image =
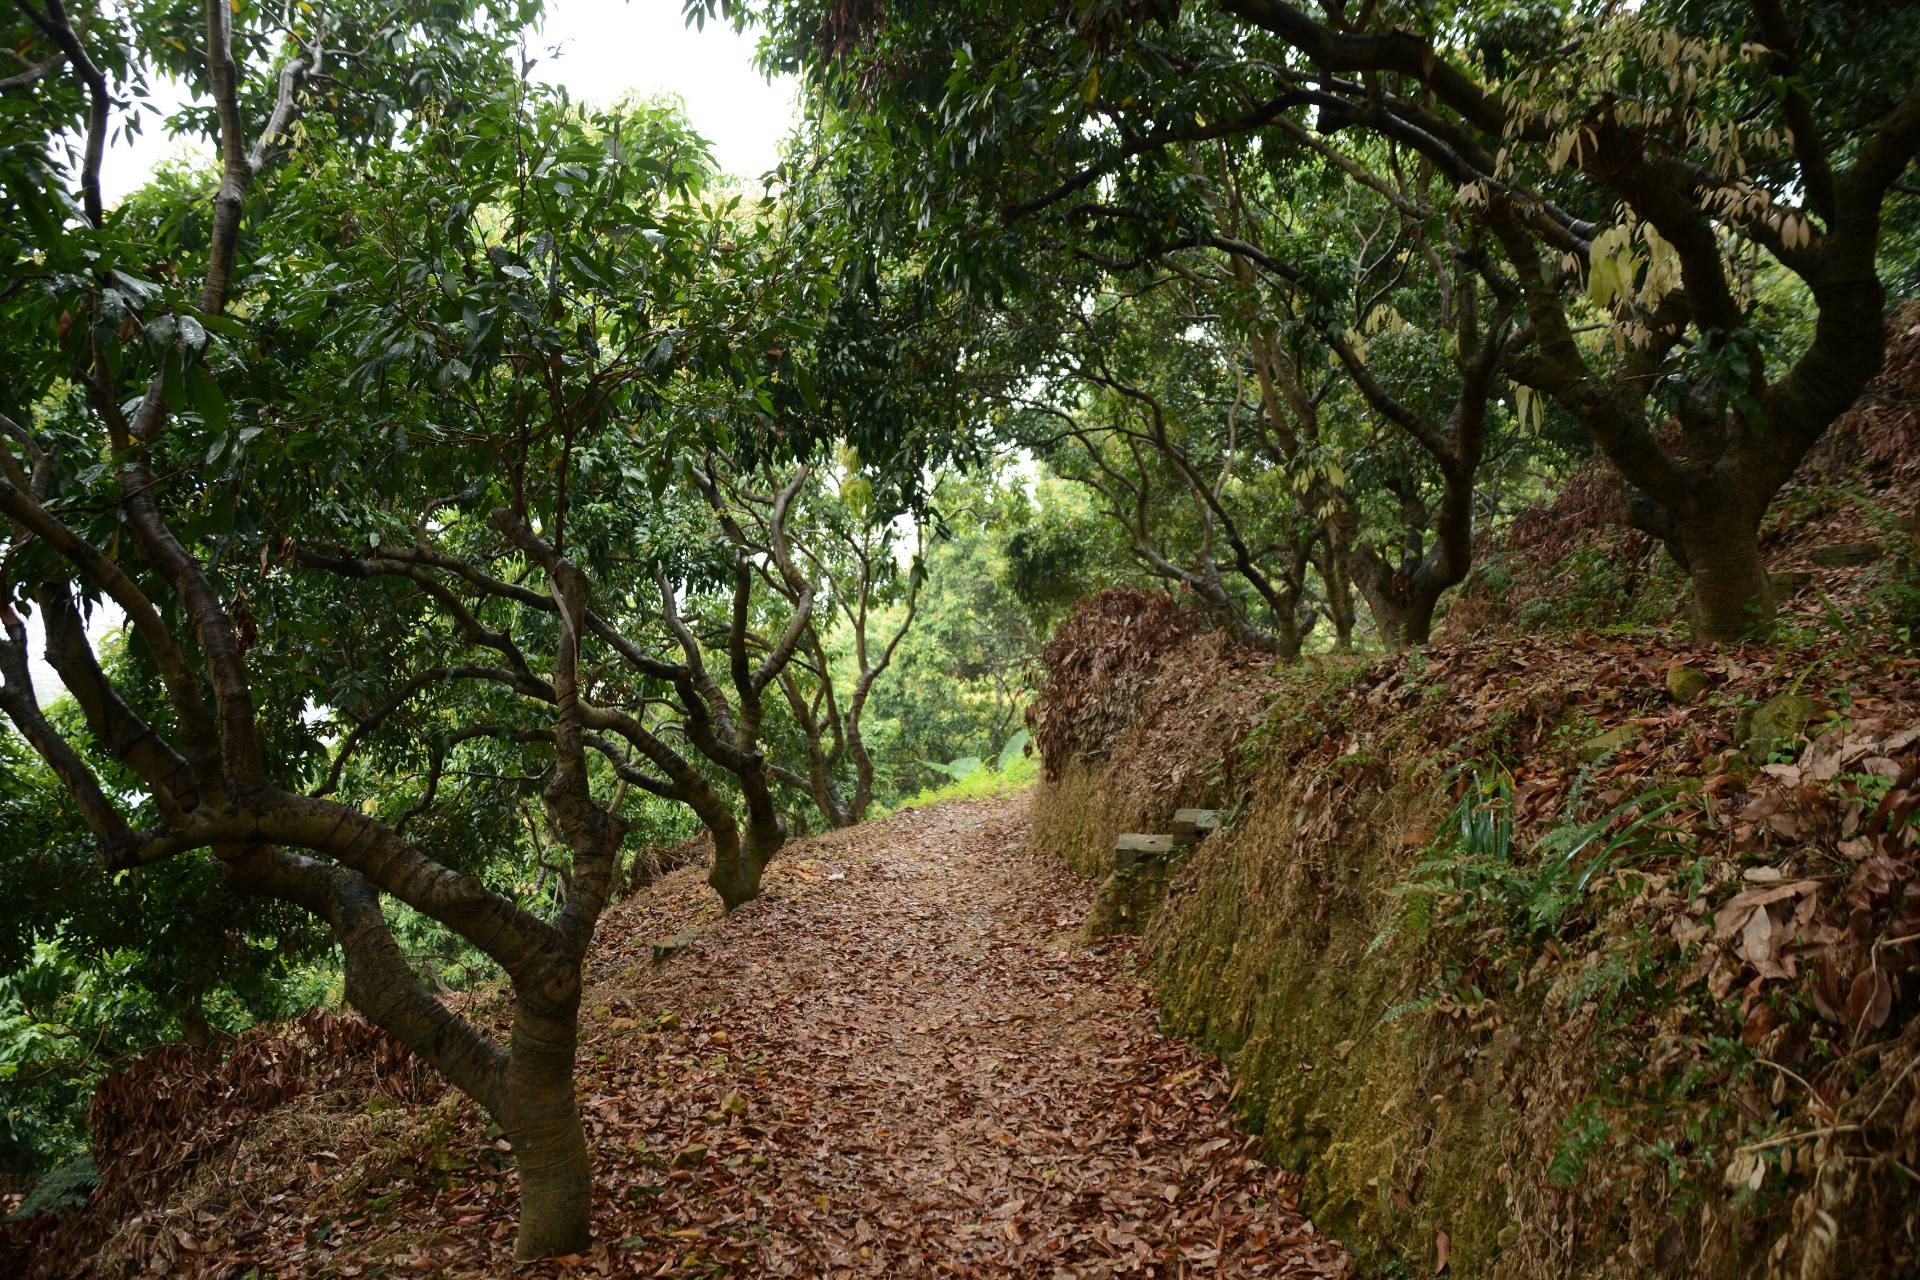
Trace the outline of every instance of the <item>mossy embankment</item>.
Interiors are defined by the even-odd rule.
[[[1911,1276],[1920,1266],[1920,1069],[1914,781],[1920,748],[1920,662],[1842,645],[1692,651],[1670,631],[1601,637],[1489,636],[1387,660],[1328,659],[1285,670],[1229,647],[1157,596],[1112,591],[1085,603],[1048,650],[1048,683],[1032,717],[1046,765],[1033,810],[1038,844],[1105,883],[1098,926],[1144,932],[1168,1021],[1228,1061],[1243,1121],[1305,1179],[1303,1204],[1376,1274],[1487,1276]],[[1175,808],[1196,803],[1226,810],[1227,827],[1168,864],[1113,874],[1110,849],[1120,831],[1162,831]],[[1749,743],[1754,709],[1784,694],[1805,700],[1806,722],[1770,743]]]

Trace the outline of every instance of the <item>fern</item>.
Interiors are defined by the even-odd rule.
[[[1376,1023],[1376,1027],[1388,1025],[1403,1018],[1429,1012],[1438,1004],[1438,996],[1429,994],[1390,1007],[1382,1013]]]
[[[83,1155],[58,1166],[41,1178],[17,1208],[9,1220],[17,1220],[44,1214],[56,1214],[86,1205],[93,1189],[99,1185],[98,1171],[90,1156]]]
[[[1587,1100],[1582,1102],[1569,1113],[1562,1125],[1562,1140],[1548,1166],[1548,1178],[1555,1185],[1570,1189],[1578,1182],[1590,1157],[1603,1146],[1611,1134],[1611,1127],[1595,1101]]]
[[[1458,768],[1472,779],[1423,858],[1411,868],[1409,882],[1395,891],[1409,901],[1406,910],[1374,939],[1370,950],[1385,944],[1416,906],[1430,907],[1443,898],[1460,899],[1457,923],[1477,918],[1493,920],[1517,937],[1540,937],[1558,934],[1565,918],[1596,879],[1619,864],[1684,850],[1685,827],[1664,819],[1698,802],[1669,788],[1649,790],[1624,801],[1589,821],[1554,826],[1516,858],[1512,818],[1512,781],[1503,771],[1484,775],[1478,764]],[[1569,811],[1578,805],[1588,779],[1577,777],[1565,803]]]

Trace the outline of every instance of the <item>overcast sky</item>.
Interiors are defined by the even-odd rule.
[[[736,175],[754,179],[775,165],[779,143],[795,122],[796,83],[788,77],[770,85],[753,66],[754,39],[713,21],[702,31],[685,27],[680,0],[549,0],[546,26],[529,41],[529,51],[538,61],[535,78],[565,85],[574,99],[605,104],[631,89],[644,94],[671,93],[683,98],[696,128],[712,143],[719,166]],[[182,151],[184,145],[168,138],[158,118],[149,118],[139,139],[112,144],[102,164],[103,195],[112,203],[143,184],[159,162]],[[43,704],[61,692],[57,678],[43,660],[44,639],[36,616],[29,619],[34,687]],[[121,614],[110,606],[95,610],[87,629],[97,637],[120,623]],[[154,105],[163,114],[185,100],[181,87],[165,87]]]

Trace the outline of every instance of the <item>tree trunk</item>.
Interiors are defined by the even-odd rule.
[[[847,808],[852,825],[863,822],[870,807],[874,789],[875,771],[860,730],[860,712],[863,706],[850,715],[847,727],[847,751],[854,764],[855,770],[854,791]],[[864,697],[860,700],[864,706]]]
[[[1703,514],[1675,520],[1679,541],[1693,585],[1693,599],[1688,616],[1696,638],[1713,642],[1734,642],[1764,636],[1771,631],[1774,614],[1770,581],[1759,551],[1757,521],[1743,515],[1730,503],[1708,503]]]
[[[242,892],[271,896],[303,906],[330,924],[341,947],[347,999],[358,1011],[422,1057],[456,1087],[484,1106],[506,1133],[518,1166],[521,1184],[521,1224],[515,1252],[522,1260],[578,1251],[590,1242],[591,1171],[585,1136],[574,1093],[573,1072],[577,1038],[582,939],[575,945],[553,937],[525,970],[514,969],[515,1010],[509,1049],[505,1052],[427,991],[392,935],[373,884],[358,873],[264,844],[222,854],[231,885]]]
[[[1322,578],[1329,614],[1335,633],[1334,646],[1337,652],[1346,653],[1352,649],[1352,634],[1356,619],[1351,582],[1344,566],[1336,554],[1327,554],[1321,566]]]
[[[715,847],[708,883],[722,899],[725,912],[729,913],[759,895],[759,877],[757,869],[752,868],[744,850],[744,845],[738,833],[715,830],[713,834]]]
[[[1363,591],[1383,645],[1392,652],[1429,641],[1438,596],[1428,593],[1389,590],[1379,592]]]
[[[824,762],[814,770],[811,798],[830,829],[841,829],[852,825],[859,820],[842,795],[830,771]]]
[[[522,1261],[582,1251],[590,1244],[591,1164],[573,1083],[580,987],[577,970],[540,985],[545,989],[518,995],[501,1112],[496,1116],[513,1148],[521,1189],[520,1225],[514,1253]]]
[[[824,726],[811,714],[805,701],[794,686],[783,679],[782,688],[786,693],[796,721],[807,743],[808,771],[804,781],[805,792],[830,829],[839,829],[852,825],[859,819],[844,799],[835,778],[835,768],[846,743],[846,732],[830,708],[828,724]],[[842,745],[831,752],[823,740],[830,728]],[[825,669],[824,655],[816,658]],[[816,647],[816,656],[822,652]]]
[[[838,788],[833,786],[828,793],[828,805],[822,810],[831,829],[842,829],[854,825],[859,821],[859,817],[842,797]]]
[[[1347,569],[1350,579],[1365,601],[1383,645],[1391,652],[1428,641],[1439,591],[1423,588],[1417,573],[1411,577],[1398,573],[1371,548],[1350,550]]]
[[[744,837],[736,831],[724,832],[714,829],[715,855],[708,883],[722,898],[725,911],[729,913],[760,895],[763,870],[784,840],[784,832],[775,827],[771,832],[751,822]]]
[[[1406,603],[1401,620],[1402,643],[1406,645],[1421,645],[1429,641],[1438,598],[1438,593],[1415,591]]]

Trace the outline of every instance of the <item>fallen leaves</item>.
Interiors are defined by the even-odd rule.
[[[578,1089],[596,1166],[595,1246],[584,1254],[518,1268],[520,1275],[1088,1275],[1347,1276],[1351,1260],[1293,1208],[1297,1180],[1260,1162],[1252,1139],[1232,1129],[1228,1084],[1218,1063],[1163,1032],[1129,942],[1067,945],[1060,928],[1085,916],[1090,886],[1027,849],[1024,798],[916,810],[796,846],[770,869],[765,898],[708,927],[700,946],[653,965],[648,941],[685,926],[708,902],[696,870],[679,871],[609,914],[589,974]],[[246,1166],[208,1169],[209,1220],[191,1224],[197,1250],[186,1251],[172,1232],[189,1224],[180,1191],[160,1198],[134,1230],[167,1240],[168,1274],[294,1276],[331,1272],[493,1277],[510,1272],[517,1199],[510,1163],[475,1107],[451,1096],[430,1111],[393,1110],[416,1129],[407,1142],[363,1128],[329,1138],[329,1150],[249,1147]],[[341,1207],[318,1188],[359,1178],[367,1185]]]
[[[1817,881],[1802,880],[1738,893],[1715,912],[1715,938],[1724,942],[1739,935],[1735,951],[1765,977],[1792,977],[1792,958],[1787,956],[1782,964],[1775,953],[1812,918],[1820,885]],[[1795,909],[1790,903],[1796,896],[1803,899]]]

